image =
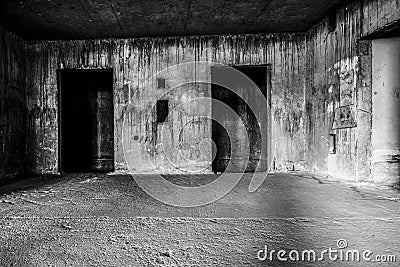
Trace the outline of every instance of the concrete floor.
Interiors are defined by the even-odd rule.
[[[132,177],[121,175],[89,174],[72,174],[62,177],[35,177],[0,187],[0,266],[7,266],[190,266],[287,266],[398,266],[398,263],[378,263],[330,261],[327,255],[324,261],[314,262],[281,262],[274,255],[274,261],[259,261],[256,254],[267,245],[269,250],[314,250],[318,253],[330,247],[337,249],[337,240],[345,239],[349,246],[345,249],[368,250],[373,252],[371,259],[378,255],[395,255],[400,262],[400,211],[399,207],[400,193],[394,189],[368,187],[356,188],[352,186],[321,180],[308,175],[292,174],[270,174],[262,186],[254,193],[248,193],[249,174],[225,197],[209,205],[196,208],[179,208],[166,205],[151,198],[138,187]],[[214,175],[182,176],[167,176],[173,183],[195,186],[216,179]]]

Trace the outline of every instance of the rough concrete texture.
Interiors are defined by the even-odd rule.
[[[330,247],[336,248],[336,240],[347,239],[348,249],[371,250],[374,255],[393,255],[400,256],[398,233],[400,222],[399,206],[400,192],[389,189],[369,187],[359,188],[328,181],[302,174],[270,174],[262,186],[254,193],[248,193],[249,175],[245,175],[241,181],[228,195],[214,203],[196,208],[179,208],[166,205],[151,198],[136,185],[132,177],[115,174],[111,175],[77,174],[58,178],[35,177],[1,188],[0,207],[0,265],[5,266],[71,266],[101,265],[106,266],[327,266],[377,266],[377,263],[331,261],[292,263],[274,262],[261,262],[257,260],[257,252],[267,246],[271,249],[299,250],[312,249],[319,252]],[[165,178],[182,186],[198,186],[216,179],[216,175],[200,175],[196,176],[170,175]],[[396,263],[381,264],[378,266],[395,266]]]
[[[190,103],[190,99],[198,97],[210,97],[211,81],[211,67],[217,64],[240,65],[252,65],[271,64],[272,76],[272,126],[273,135],[272,140],[273,154],[280,167],[288,161],[299,162],[303,157],[303,135],[301,123],[305,71],[303,67],[305,63],[304,34],[286,34],[284,35],[234,35],[201,37],[151,38],[115,40],[33,42],[27,44],[29,111],[30,138],[31,171],[38,173],[54,173],[58,171],[58,106],[57,69],[106,68],[114,68],[115,161],[117,169],[127,169],[122,146],[122,131],[139,147],[135,152],[136,158],[134,171],[139,172],[159,169],[163,172],[178,172],[164,158],[171,155],[179,157],[173,160],[177,166],[188,164],[188,159],[179,155],[197,155],[191,149],[199,149],[199,140],[211,137],[211,122],[201,116],[211,116],[210,105],[195,105]],[[166,99],[170,101],[170,109],[176,110],[165,125],[156,125],[153,108],[157,99]],[[211,160],[211,142],[203,145],[205,157],[190,158],[192,166],[184,166],[190,170],[195,170],[210,166]],[[169,141],[175,149],[182,152],[167,153],[158,153],[158,146],[161,142],[159,126],[168,131]],[[157,88],[158,77],[166,78],[166,89]],[[184,64],[192,62],[196,64]]]
[[[362,181],[375,181],[371,173],[371,131],[372,117],[371,96],[372,92],[371,73],[371,45],[369,41],[358,41],[389,26],[397,23],[400,18],[400,5],[398,1],[353,1],[347,5],[309,31],[307,39],[308,58],[307,71],[307,86],[305,107],[306,117],[306,160],[310,167],[319,173],[325,173],[339,178],[343,180]],[[353,118],[357,127],[351,128],[332,130],[332,125],[335,120],[335,110],[343,106],[351,107]],[[336,154],[328,154],[329,145],[327,133],[335,134],[337,142]]]
[[[24,38],[34,40],[65,39],[108,38],[125,38],[149,36],[176,36],[180,35],[253,33],[268,32],[298,32],[307,30],[322,18],[330,10],[344,0],[321,0],[317,1],[309,0],[298,1],[288,0],[254,0],[250,1],[240,0],[231,1],[217,0],[176,0],[162,1],[152,0],[142,1],[120,0],[103,1],[97,0],[87,1],[65,0],[13,1],[3,0],[0,5],[0,22],[19,34]]]
[[[296,168],[334,176],[342,180],[374,182],[371,171],[371,54],[369,41],[358,42],[360,38],[384,31],[398,24],[400,18],[399,1],[357,0],[350,2],[304,34],[265,34],[123,39],[109,39],[78,41],[52,41],[32,42],[26,43],[28,116],[27,120],[30,158],[28,168],[35,173],[58,173],[58,108],[57,69],[114,68],[115,130],[115,146],[116,168],[126,169],[121,142],[122,131],[126,131],[134,136],[141,145],[138,154],[157,163],[156,167],[166,172],[176,172],[164,163],[163,156],[154,157],[157,147],[154,136],[153,115],[149,110],[149,97],[161,97],[165,91],[156,89],[156,81],[151,79],[151,85],[142,86],[149,77],[175,64],[193,61],[210,60],[232,65],[251,65],[270,64],[272,69],[271,126],[272,131],[270,156],[275,162],[275,166],[284,170]],[[192,113],[183,107],[169,123],[176,128],[184,128],[184,135],[192,137],[182,143],[183,155],[198,155],[196,140],[210,136],[210,127],[207,122],[199,119],[199,114],[209,114],[207,108]],[[191,67],[175,67],[165,72],[167,90],[181,81],[187,82],[199,79],[210,81],[209,67],[196,64]],[[175,107],[193,97],[210,95],[210,85],[193,83],[185,86],[167,96]],[[341,107],[346,107],[349,116],[353,121],[352,128],[332,129],[337,117],[336,111]],[[206,144],[205,158],[194,158],[189,169],[195,170],[209,165],[210,145]],[[336,134],[336,154],[329,154],[330,134]],[[152,164],[137,164],[150,171],[155,168]],[[171,140],[179,140],[177,131],[171,131]],[[122,127],[123,120],[127,120],[132,124]],[[184,164],[185,160],[178,160],[178,164]]]
[[[329,32],[329,20],[327,19],[312,29],[308,34],[308,48],[310,55],[307,67],[308,75],[307,86],[309,90],[306,96],[306,115],[308,123],[306,129],[307,163],[317,172],[324,172],[345,179],[356,180],[357,141],[359,137],[357,133],[358,127],[333,130],[332,127],[335,120],[335,110],[342,106],[352,105],[353,111],[357,109],[357,90],[358,58],[356,52],[357,41],[360,37],[360,27],[358,6],[351,4],[345,8],[338,10],[333,23],[336,30]],[[329,154],[329,133],[336,134],[336,154]],[[353,112],[352,117],[357,118],[357,113]],[[361,133],[370,134],[366,129]],[[361,145],[368,147],[368,142]],[[327,155],[321,158],[320,154]]]
[[[367,36],[374,33],[385,30],[385,28],[391,28],[392,25],[398,25],[400,18],[400,12],[398,12],[400,5],[399,1],[395,0],[365,0],[363,1],[357,1],[358,9],[359,9],[358,14],[362,28],[361,31],[362,36]]]
[[[145,123],[152,120],[147,108],[143,105],[151,96],[164,93],[155,88],[155,82],[143,88],[144,81],[152,75],[175,64],[193,61],[210,60],[231,65],[249,65],[270,64],[272,69],[272,123],[272,146],[269,152],[275,166],[282,169],[303,169],[352,181],[373,181],[371,174],[371,111],[370,56],[368,43],[360,48],[358,40],[374,31],[380,31],[384,24],[394,23],[399,12],[399,3],[391,1],[353,1],[317,25],[306,34],[260,35],[231,35],[211,37],[197,37],[80,41],[57,41],[28,43],[27,50],[29,65],[28,77],[30,121],[32,166],[34,172],[57,173],[57,87],[56,70],[60,68],[100,68],[113,67],[115,71],[116,127],[116,165],[124,168],[120,139],[122,129],[136,135],[144,143],[142,155],[154,152],[157,145],[151,133],[152,127]],[[195,67],[183,67],[169,70],[164,73],[168,89],[176,85],[177,81],[210,80],[209,66]],[[210,95],[210,85],[187,85],[168,96],[174,107],[193,97]],[[354,123],[353,128],[333,129],[337,108],[347,106]],[[187,124],[194,115],[200,116],[202,111],[192,115],[183,110],[170,122],[176,129]],[[210,128],[206,121],[201,128],[187,126],[187,132],[200,138],[210,137]],[[329,154],[329,134],[336,134],[336,154]],[[123,128],[121,121],[128,115],[133,126]],[[159,158],[151,157],[154,162],[162,162],[157,168],[168,169]],[[198,161],[201,166],[207,166],[207,158]],[[178,131],[171,132],[172,139],[177,139]],[[194,145],[188,139],[187,149]],[[133,103],[132,108],[127,109],[128,103]],[[154,166],[144,167],[150,171]],[[210,155],[206,150],[205,155]]]
[[[0,26],[0,177],[13,176],[17,175],[24,171],[24,167],[26,163],[26,114],[25,69],[25,60],[24,41],[10,32]]]

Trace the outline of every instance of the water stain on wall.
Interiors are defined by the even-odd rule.
[[[26,129],[25,125],[26,121],[26,103],[25,80],[25,64],[24,41],[0,26],[0,62],[3,64],[0,64],[0,178],[9,176],[13,176],[24,173],[26,161]]]
[[[336,25],[328,25],[327,18],[304,34],[265,34],[119,39],[72,41],[52,41],[30,42],[26,44],[29,127],[29,153],[33,156],[31,170],[37,173],[57,173],[58,152],[57,119],[57,69],[114,68],[115,128],[115,146],[116,168],[126,169],[121,141],[122,131],[139,138],[134,141],[144,145],[136,152],[143,158],[155,159],[159,145],[158,126],[153,123],[154,113],[149,111],[154,103],[149,103],[149,99],[164,94],[157,87],[156,77],[159,72],[171,68],[165,74],[166,90],[181,82],[191,82],[181,95],[168,96],[173,108],[192,96],[206,96],[210,94],[209,87],[196,86],[196,80],[210,80],[209,66],[195,65],[189,69],[172,67],[179,63],[204,61],[235,65],[253,65],[270,64],[272,71],[272,95],[271,100],[272,112],[272,155],[279,167],[294,163],[296,167],[324,174],[330,174],[343,179],[353,179],[363,173],[363,179],[368,180],[369,152],[363,148],[370,146],[370,137],[364,134],[370,132],[370,88],[368,82],[368,45],[363,45],[364,49],[359,49],[360,38],[382,29],[387,25],[400,19],[398,1],[361,1],[355,0],[336,11]],[[356,128],[332,131],[335,108],[345,104],[355,104]],[[168,122],[171,126],[169,134],[176,145],[180,134],[179,127],[189,125],[192,118],[185,107],[185,112],[180,112]],[[336,134],[337,154],[329,155],[329,134]],[[207,135],[208,127],[200,128],[202,134]],[[129,122],[128,126],[122,126],[125,119]]]

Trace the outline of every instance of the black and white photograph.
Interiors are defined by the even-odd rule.
[[[400,0],[0,0],[0,266],[32,267],[39,266],[334,266],[400,266]]]

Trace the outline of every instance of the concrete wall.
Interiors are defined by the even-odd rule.
[[[359,15],[359,22],[361,27],[360,31],[362,36],[365,37],[376,33],[382,30],[390,28],[394,25],[400,23],[400,2],[397,0],[358,0],[355,2]]]
[[[211,143],[202,144],[203,156],[199,157],[195,145],[202,139],[211,137],[211,122],[200,117],[211,112],[208,106],[191,106],[188,100],[194,97],[210,96],[211,66],[218,64],[237,65],[253,65],[270,64],[272,69],[272,97],[273,135],[271,155],[275,158],[277,166],[302,162],[304,154],[303,108],[305,81],[305,36],[301,34],[286,34],[282,35],[227,35],[223,36],[105,40],[67,41],[46,41],[27,44],[28,75],[27,80],[29,100],[28,105],[30,170],[36,173],[58,173],[58,104],[57,69],[114,68],[115,134],[115,157],[117,169],[126,170],[126,164],[122,147],[122,133],[132,136],[135,143],[134,150],[137,160],[135,166],[137,172],[157,170],[164,172],[179,172],[173,165],[183,166],[189,170],[199,170],[211,163]],[[171,105],[176,111],[166,125],[171,127],[159,126],[154,124],[153,100],[158,98],[169,99]],[[161,137],[156,135],[162,130],[154,127],[164,127],[168,132],[169,140],[175,149],[167,155],[176,155],[172,158],[174,165],[169,164],[159,147]],[[166,79],[166,89],[157,89],[156,79],[160,76]],[[182,157],[178,156],[177,150],[181,150]],[[199,63],[203,61],[214,63]]]
[[[210,123],[199,118],[203,114],[209,114],[210,110],[206,108],[182,106],[191,97],[210,96],[210,67],[216,63],[174,67],[173,65],[190,62],[210,61],[232,65],[249,65],[270,64],[272,68],[272,141],[271,155],[277,167],[284,170],[295,168],[333,176],[337,179],[356,182],[372,182],[371,167],[371,130],[372,120],[371,89],[372,75],[371,42],[359,40],[395,25],[400,19],[400,5],[398,0],[354,0],[342,7],[304,34],[233,35],[168,38],[149,38],[114,40],[60,41],[33,42],[27,44],[28,72],[27,82],[29,98],[28,105],[30,168],[35,173],[58,173],[58,135],[57,70],[67,68],[79,69],[86,68],[114,68],[115,130],[115,152],[117,169],[126,170],[121,139],[123,131],[137,138],[136,154],[140,155],[137,165],[151,171],[157,168],[166,172],[176,172],[166,161],[163,154],[158,153],[158,137],[152,123],[154,115],[151,111],[151,99],[161,97],[165,92],[156,88],[155,78],[149,79],[161,71],[166,70],[162,75],[166,78],[167,90],[182,82],[186,84],[179,89],[171,92],[166,96],[171,102],[173,107],[181,107],[169,123],[170,141],[186,155],[196,155],[191,146],[203,137],[210,138]],[[207,143],[203,158],[194,157],[188,168],[194,170],[209,164],[211,147]],[[329,154],[332,144],[331,134],[336,137],[336,154]],[[184,129],[185,135],[194,138],[181,141],[178,129]],[[176,165],[183,166],[187,161],[183,158],[173,158]],[[187,84],[197,80],[206,81],[206,84]],[[129,124],[122,126],[126,118]],[[159,165],[148,164],[149,160]]]
[[[0,26],[0,178],[18,175],[24,171],[26,150],[26,112],[25,89],[25,65],[24,42],[18,37]]]
[[[371,73],[371,41],[359,41],[386,28],[400,20],[400,5],[398,1],[364,1],[358,0],[350,3],[343,7],[310,30],[307,35],[307,54],[309,60],[307,64],[307,87],[305,108],[306,116],[306,159],[310,170],[322,174],[327,174],[341,180],[356,182],[374,182],[371,172],[371,126],[372,122],[371,89],[372,84]],[[329,154],[329,134],[336,134],[336,154]],[[342,128],[332,129],[344,124],[340,120],[341,111],[349,113],[350,119]]]

